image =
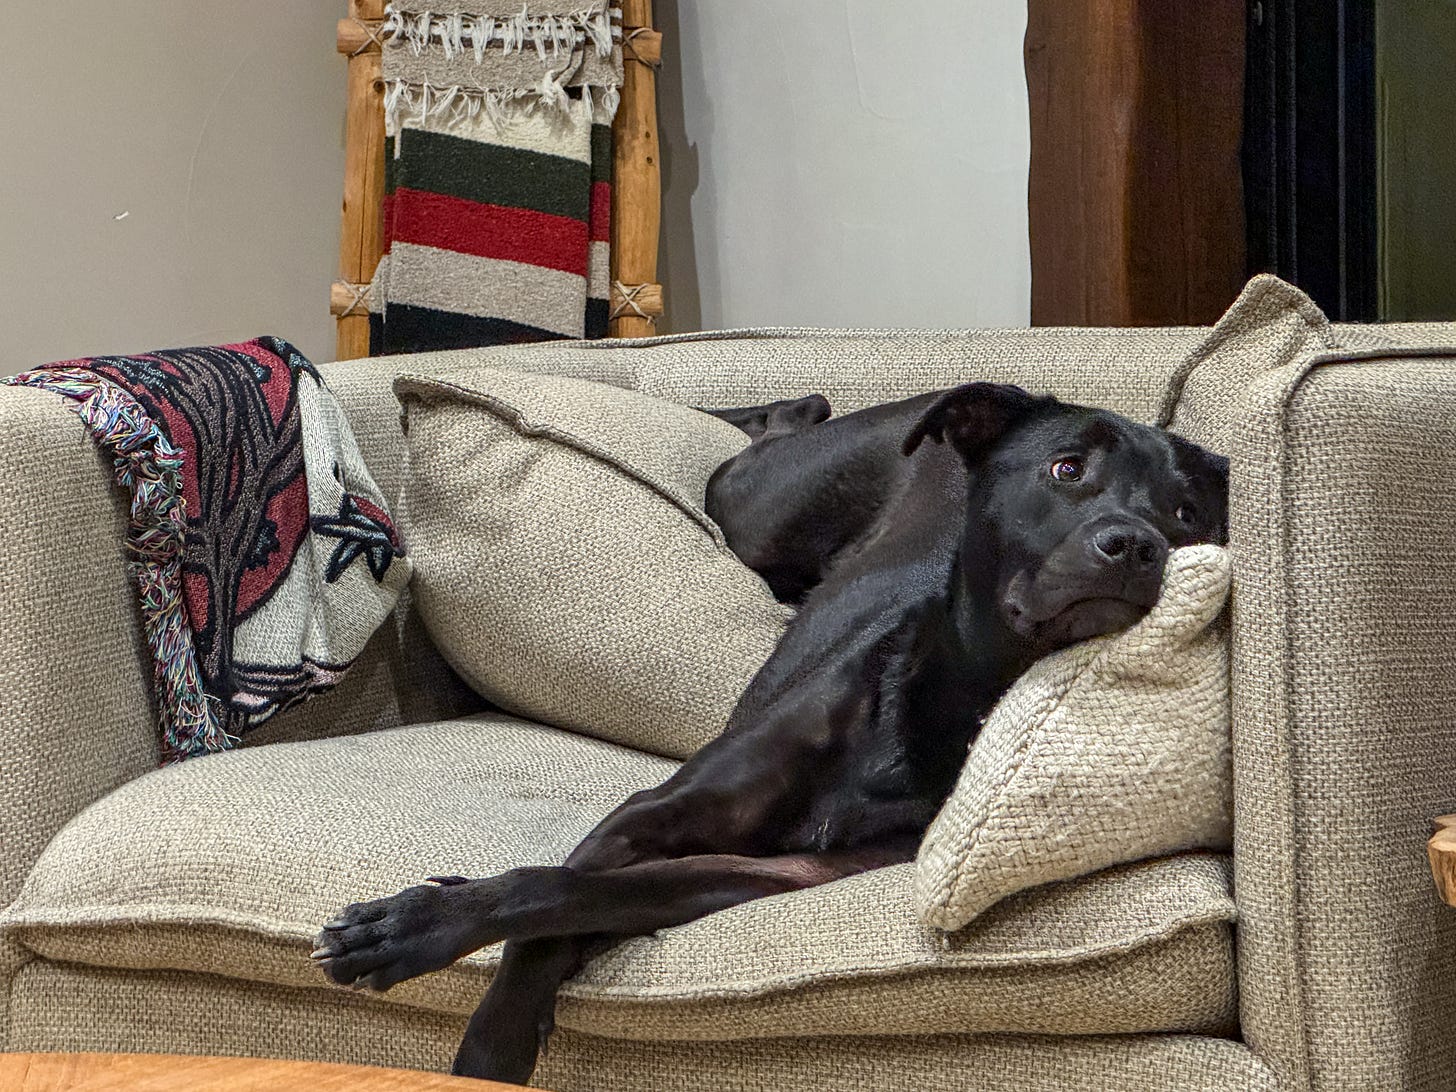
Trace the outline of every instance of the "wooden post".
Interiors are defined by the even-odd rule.
[[[384,187],[384,127],[381,53],[372,36],[383,16],[384,0],[349,0],[349,18],[339,23],[336,48],[348,56],[348,88],[345,147],[345,172],[340,241],[340,274],[343,292],[352,300],[354,287],[370,282],[382,250],[382,203]],[[367,313],[352,311],[337,317],[337,360],[365,357],[369,352],[369,321]],[[337,298],[341,285],[331,286],[331,297]]]
[[[1031,259],[1031,317],[1034,325],[1160,325],[1212,323],[1234,299],[1246,278],[1240,152],[1246,6],[1236,0],[1181,4],[1130,0],[1029,0],[1024,56],[1030,106],[1029,228]]]
[[[622,0],[624,77],[620,103],[614,122],[614,169],[611,228],[611,309],[616,315],[608,326],[612,337],[648,336],[656,331],[653,319],[662,313],[662,292],[656,281],[660,212],[660,180],[654,64],[660,56],[661,38],[652,28],[652,0]],[[631,303],[615,288],[618,281],[627,288]]]

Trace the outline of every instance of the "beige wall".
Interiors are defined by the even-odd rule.
[[[332,322],[327,313],[328,285],[336,274],[346,67],[332,46],[343,0],[251,0],[246,4],[199,3],[194,0],[76,0],[23,8],[14,0],[2,0],[8,31],[4,65],[6,92],[0,106],[0,375],[47,359],[241,339],[269,332],[286,337],[316,361],[333,356]]]
[[[655,0],[657,20],[666,37],[659,101],[663,175],[663,239],[660,264],[672,330],[760,324],[947,327],[1025,325],[1030,321],[1030,264],[1027,223],[1029,120],[1022,53],[1026,0],[922,0],[916,4],[858,0]]]

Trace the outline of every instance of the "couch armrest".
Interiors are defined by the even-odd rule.
[[[1415,1088],[1445,1085],[1456,1057],[1456,913],[1436,898],[1424,851],[1431,816],[1456,810],[1456,471],[1456,350],[1395,349],[1331,353],[1267,372],[1250,389],[1231,441],[1231,541],[1236,561],[1233,606],[1233,709],[1239,969],[1243,1035],[1293,1089]]]
[[[140,628],[135,590],[125,567],[126,499],[110,482],[110,468],[74,414],[55,394],[27,388],[0,387],[0,523],[6,530],[0,550],[0,905],[10,901],[51,835],[82,808],[119,785],[155,767],[159,758],[158,736],[150,700],[150,657]]]
[[[59,828],[86,805],[159,763],[159,738],[152,698],[152,668],[125,554],[128,497],[112,481],[110,464],[64,399],[43,390],[0,386],[0,519],[6,531],[0,559],[0,907],[12,900],[36,857]],[[407,594],[392,619],[377,633],[337,690],[282,714],[245,737],[252,743],[355,732],[459,715],[481,705],[442,662],[409,606]],[[396,368],[371,364],[341,375],[349,365],[329,366],[347,413],[360,420],[359,437],[366,458],[394,500],[399,478],[398,408],[389,386]]]

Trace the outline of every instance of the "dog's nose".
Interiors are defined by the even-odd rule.
[[[1166,559],[1167,543],[1151,529],[1141,529],[1132,525],[1122,524],[1102,528],[1093,535],[1092,544],[1097,555],[1108,563],[1151,568],[1156,567],[1160,568]]]

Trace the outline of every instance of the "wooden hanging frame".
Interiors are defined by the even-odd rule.
[[[620,104],[614,122],[614,174],[612,187],[610,337],[651,336],[664,309],[662,287],[656,280],[660,217],[660,175],[656,99],[656,70],[662,55],[662,35],[652,27],[652,0],[622,0],[624,73]],[[384,114],[380,30],[386,0],[349,0],[348,16],[337,24],[336,49],[348,59],[344,184],[340,241],[340,279],[330,287],[330,311],[337,320],[337,360],[354,359],[369,355],[369,285],[383,248],[381,206],[384,193]]]

